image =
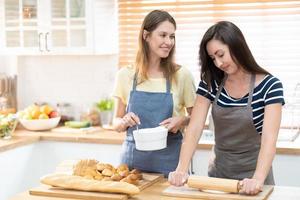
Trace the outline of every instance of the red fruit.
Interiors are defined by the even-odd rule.
[[[59,113],[56,111],[51,111],[49,115],[49,118],[54,118],[59,116]]]

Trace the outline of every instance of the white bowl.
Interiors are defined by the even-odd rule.
[[[47,130],[54,128],[57,126],[60,120],[60,117],[54,117],[56,118],[42,119],[32,119],[34,120],[19,119],[20,122],[26,129],[34,131]]]
[[[145,151],[149,151],[158,150],[166,148],[167,144],[168,129],[164,127],[160,126],[159,127],[153,128],[148,128],[136,130],[133,131],[133,134],[137,150]]]

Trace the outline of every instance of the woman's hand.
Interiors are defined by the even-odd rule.
[[[174,172],[170,172],[168,178],[169,183],[175,186],[183,186],[186,182],[189,176],[186,172],[172,171]]]
[[[140,124],[140,120],[138,116],[132,112],[130,112],[126,114],[122,117],[122,122],[123,126],[127,128],[128,127],[132,127],[138,124]]]
[[[263,181],[260,181],[256,179],[252,178],[253,179],[246,178],[241,181],[240,182],[240,186],[242,186],[241,193],[247,194],[250,195],[255,195],[262,191],[263,185],[264,185]]]
[[[184,124],[186,117],[182,116],[178,116],[176,117],[172,117],[165,120],[160,123],[159,125],[165,126],[168,130],[168,131],[173,133],[177,133],[178,131]]]

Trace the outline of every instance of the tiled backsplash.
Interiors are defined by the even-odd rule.
[[[73,105],[77,114],[82,107],[93,103],[104,97],[110,96],[113,88],[115,75],[118,68],[118,59],[117,55],[108,55],[106,56],[23,56],[18,58],[17,70],[18,78],[18,108],[22,109],[35,102],[48,102],[55,106],[57,102],[67,102]]]

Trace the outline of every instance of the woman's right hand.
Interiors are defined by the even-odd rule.
[[[182,186],[186,183],[189,176],[188,173],[179,171],[174,171],[169,173],[168,180],[171,185],[178,186]]]
[[[130,113],[126,113],[122,118],[122,122],[123,126],[127,128],[128,127],[132,127],[138,124],[140,124],[140,120],[138,116],[132,112],[128,112]]]

